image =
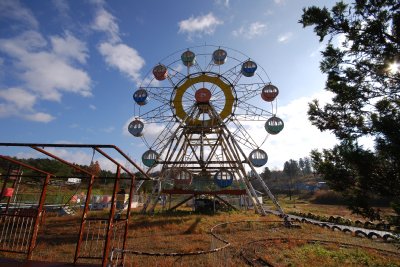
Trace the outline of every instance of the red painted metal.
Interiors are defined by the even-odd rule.
[[[34,228],[30,242],[30,246],[29,244],[27,259],[30,260],[32,257],[33,249],[34,249],[39,228],[40,217],[43,216],[43,207],[45,200],[46,196],[47,186],[49,183],[51,175],[47,175],[43,184],[40,199],[38,204],[37,213],[34,224]]]
[[[209,90],[205,88],[200,88],[202,89],[198,89],[195,93],[195,98],[198,103],[208,103],[211,98],[211,94],[210,90]]]
[[[126,241],[128,236],[128,232],[129,220],[131,212],[132,201],[134,190],[134,188],[135,176],[131,176],[131,183],[129,195],[129,199],[127,211],[127,216],[125,219],[125,225],[123,243],[123,248],[121,249],[125,250],[126,248]],[[124,252],[122,255],[121,262],[124,262]]]
[[[2,195],[4,197],[12,197],[12,196],[14,192],[14,188],[5,188],[5,189]]]
[[[108,262],[108,258],[111,250],[112,236],[115,225],[116,201],[116,193],[120,183],[121,178],[121,168],[130,175],[131,185],[129,196],[129,204],[132,202],[134,187],[135,176],[128,169],[121,165],[100,148],[107,148],[116,150],[121,155],[140,172],[144,175],[144,179],[151,180],[151,178],[134,162],[123,152],[117,147],[113,145],[93,145],[71,144],[44,144],[22,143],[0,143],[1,146],[29,147],[62,163],[67,165],[81,173],[85,174],[89,177],[88,187],[86,195],[86,199],[82,215],[78,238],[74,258],[74,264],[77,264],[78,259],[88,258],[93,259],[102,259],[102,265],[106,266]],[[117,166],[117,173],[114,184],[114,191],[112,197],[112,204],[108,219],[102,219],[108,221],[106,238],[102,257],[94,256],[93,257],[85,255],[80,256],[81,245],[82,245],[86,222],[90,220],[99,220],[99,218],[87,218],[88,214],[91,195],[95,179],[95,175],[86,170],[79,167],[45,150],[48,147],[79,148],[93,148]],[[46,178],[43,185],[38,208],[30,217],[35,218],[34,229],[29,245],[28,260],[31,256],[35,245],[39,227],[40,219],[43,219],[43,206],[46,194],[47,188],[50,178],[54,175],[32,167],[8,157],[0,156],[0,158],[7,160],[16,164],[36,171],[42,174],[46,174]],[[119,222],[124,224],[125,227],[122,240],[123,248],[125,248],[128,231],[128,226],[131,209],[131,205],[128,205],[127,216]],[[17,212],[16,214],[10,214],[10,216],[23,216]],[[17,178],[12,182],[17,182]],[[5,189],[6,184],[2,185]]]
[[[106,239],[104,247],[103,257],[102,262],[102,266],[105,267],[107,266],[108,259],[110,251],[111,238],[112,234],[112,228],[114,224],[115,215],[116,203],[116,198],[117,192],[119,188],[120,175],[121,167],[119,164],[117,167],[116,177],[114,183],[113,194],[112,196],[111,207],[108,220],[108,224],[107,228]]]
[[[78,241],[76,247],[74,259],[74,264],[76,264],[78,260],[80,251],[81,244],[82,242],[83,236],[86,220],[87,214],[89,209],[89,205],[91,194],[95,176],[93,175],[92,175],[89,181],[85,204],[81,219],[81,223],[79,232],[78,237]]]

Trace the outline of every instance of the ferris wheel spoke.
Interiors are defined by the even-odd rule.
[[[238,101],[238,105],[235,114],[236,117],[241,120],[252,121],[268,120],[271,116],[275,115],[271,112],[255,106],[246,102]]]
[[[225,99],[225,95],[222,91],[218,91],[218,92],[212,95],[213,99]]]
[[[160,134],[159,134],[150,147],[155,150],[157,151],[161,151],[162,154],[168,145],[168,144],[173,141],[174,137],[175,139],[176,137],[179,132],[180,128],[178,127],[174,127],[175,123],[175,119],[170,119],[172,120],[166,121],[166,128],[165,126]]]
[[[195,61],[194,59],[193,65],[192,65],[187,68],[188,72],[188,73],[193,72],[202,72],[203,70],[201,66],[198,61],[198,59],[196,59]],[[195,71],[192,70],[191,72],[191,69],[194,69]]]
[[[210,89],[209,89],[212,95],[214,95],[215,91],[219,89],[219,87],[217,85],[213,84],[212,85]],[[222,92],[220,91],[216,92],[218,93]]]
[[[187,75],[187,73],[182,73],[180,69],[176,68],[173,68],[170,66],[178,62],[173,62],[173,63],[168,66],[167,65],[168,71],[168,76],[167,76],[170,83],[171,83],[172,87],[175,87],[179,81],[180,81],[186,77]]]
[[[236,117],[233,117],[232,120],[231,120],[235,127],[233,128],[235,129],[232,133],[237,139],[241,141],[241,143],[247,146],[248,148],[255,149],[258,147],[256,142],[255,141],[245,128]]]
[[[171,108],[169,104],[164,104],[149,111],[145,113],[140,115],[139,117],[146,122],[151,123],[162,123],[171,118]]]
[[[243,62],[241,62],[236,65],[233,66],[224,72],[220,74],[226,78],[231,81],[231,83],[235,86],[241,77],[242,75],[241,71],[242,63]]]
[[[256,96],[260,96],[262,91],[262,89],[265,85],[265,83],[254,83],[252,84],[237,84],[235,88],[237,95],[241,102],[247,101],[255,97]]]
[[[151,99],[154,99],[164,104],[166,104],[170,102],[170,101],[169,97],[173,89],[173,87],[145,87]]]

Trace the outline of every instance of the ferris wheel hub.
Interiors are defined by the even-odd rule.
[[[195,93],[195,98],[198,104],[199,103],[208,103],[210,100],[212,95],[210,91],[211,90],[209,90],[205,88],[200,88],[202,89],[198,89]]]

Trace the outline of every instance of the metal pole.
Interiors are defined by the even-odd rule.
[[[103,254],[102,262],[102,266],[105,267],[107,266],[108,259],[110,251],[111,238],[112,232],[112,228],[114,225],[114,218],[116,206],[116,196],[119,186],[120,175],[121,169],[120,165],[117,166],[117,171],[115,180],[114,185],[112,198],[111,203],[112,203],[108,221],[106,236],[106,237]]]
[[[90,199],[93,185],[95,176],[93,175],[92,175],[89,181],[88,188],[86,196],[86,199],[83,212],[81,219],[81,223],[78,238],[78,240],[75,253],[74,260],[74,264],[76,264],[78,260],[80,251],[81,244],[82,242],[85,225],[86,221],[86,217],[88,212]]]
[[[29,246],[28,251],[27,259],[30,260],[32,257],[32,253],[35,246],[37,236],[39,228],[39,220],[42,215],[43,217],[42,211],[43,213],[43,207],[45,200],[47,190],[47,186],[49,183],[50,177],[49,173],[45,179],[42,189],[37,211],[36,216],[34,223],[34,227],[32,235]]]

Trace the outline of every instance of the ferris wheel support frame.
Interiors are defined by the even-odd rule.
[[[272,201],[281,216],[286,218],[285,213],[272,193],[255,169],[251,162],[228,129],[226,125],[212,106],[210,104],[210,110],[213,116],[217,120],[217,124],[215,127],[220,129],[220,134],[218,138],[216,138],[221,140],[215,144],[212,150],[213,154],[219,144],[226,154],[228,164],[227,168],[236,169],[237,178],[244,183],[245,190],[257,212],[263,216],[267,215],[267,212],[258,198],[257,194],[253,186],[250,182],[248,178],[244,167],[244,163],[248,164],[260,184],[265,192]],[[149,211],[151,214],[154,210],[161,194],[162,188],[162,176],[157,180],[157,185],[153,187],[153,191],[141,211],[145,212],[153,197],[153,203]],[[194,149],[190,143],[191,138],[187,138],[186,133],[182,132],[175,144],[174,148],[166,161],[162,162],[162,170],[165,170],[171,162],[172,157],[179,146],[181,138],[189,142],[185,143],[187,147],[191,147],[193,153],[196,154]],[[167,144],[165,144],[163,151],[169,146],[172,145],[176,137],[176,134],[169,139]],[[182,155],[184,155],[185,149],[180,149],[176,158],[178,158]],[[197,162],[202,168],[201,164],[205,164],[203,160],[199,161],[197,157],[197,161],[193,161],[193,163]],[[183,131],[187,130],[189,132],[191,131],[182,124],[178,127],[184,127]],[[184,161],[181,162],[177,161],[176,164],[185,163],[189,163]],[[175,133],[180,132],[176,129]],[[245,159],[242,162],[241,158]]]

